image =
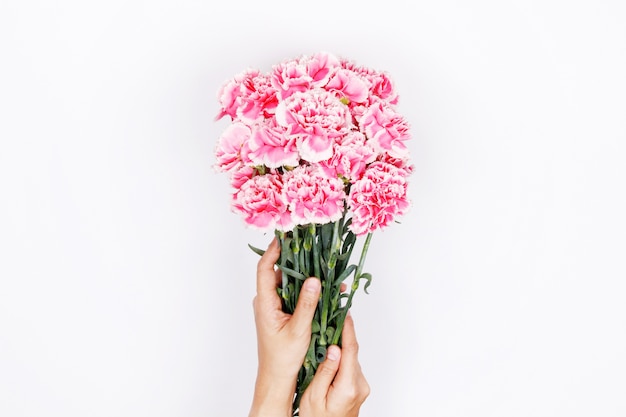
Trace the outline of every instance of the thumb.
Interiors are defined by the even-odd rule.
[[[313,401],[324,400],[326,399],[330,388],[338,371],[341,357],[341,350],[337,345],[328,346],[327,355],[325,361],[321,363],[316,371],[313,379],[307,389],[309,396]]]
[[[308,278],[303,284],[301,291],[298,297],[296,308],[289,322],[292,331],[297,334],[303,333],[310,333],[311,324],[319,300],[319,296],[321,289],[321,283],[319,279],[315,278]]]

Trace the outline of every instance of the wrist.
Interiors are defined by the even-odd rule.
[[[266,373],[259,371],[256,381],[253,400],[249,417],[292,417],[292,405],[295,392],[296,381],[290,378],[274,377],[270,376]]]

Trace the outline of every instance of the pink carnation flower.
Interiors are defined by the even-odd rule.
[[[379,156],[378,161],[385,162],[405,171],[407,177],[413,173],[414,169],[414,165],[410,164],[408,156],[401,158],[394,158],[387,154],[384,153]]]
[[[323,171],[314,166],[300,166],[284,174],[284,195],[294,221],[298,226],[311,223],[323,224],[336,221],[342,217],[346,195],[343,182],[337,178],[328,177]]]
[[[301,56],[297,59],[287,60],[273,67],[271,75],[271,83],[278,92],[280,99],[284,100],[296,92],[302,92],[312,88],[323,87],[328,81],[332,73],[340,64],[338,58],[331,54],[325,53],[319,53],[312,56]]]
[[[302,57],[300,61],[306,65],[308,74],[311,78],[313,87],[322,87],[327,84],[331,76],[340,66],[340,61],[336,56],[325,52],[321,52],[309,57]]]
[[[242,215],[245,223],[249,226],[253,228],[265,231],[274,228],[285,231],[292,229],[294,225],[290,215],[287,209],[287,205],[282,193],[283,184],[280,175],[273,173],[254,176],[242,184],[238,191],[233,195],[232,206],[233,211]]]
[[[407,196],[407,187],[406,172],[390,164],[382,162],[374,162],[368,168],[361,179],[352,184],[348,200],[349,206],[353,214],[352,221],[350,228],[357,236],[363,235],[385,227],[398,216],[404,214],[410,206]]]
[[[278,103],[276,95],[276,91],[272,86],[269,77],[261,73],[255,69],[248,69],[235,77],[222,86],[218,93],[218,100],[221,106],[221,110],[216,119],[219,119],[228,114],[232,119],[240,119],[247,124],[251,124],[264,118],[272,116]]]
[[[272,84],[277,91],[280,99],[283,100],[291,96],[293,93],[305,91],[311,86],[312,79],[308,73],[306,66],[296,59],[285,61],[273,67],[273,70],[271,74],[271,80]]]
[[[337,70],[324,88],[330,91],[336,91],[351,102],[360,103],[365,102],[369,94],[369,89],[368,85],[359,75],[352,71],[344,69]]]
[[[243,184],[250,179],[256,174],[256,170],[253,166],[244,165],[235,170],[231,171],[230,183],[232,187],[236,189],[240,189]]]
[[[288,136],[285,131],[285,128],[278,126],[275,123],[270,122],[258,125],[253,128],[249,144],[250,151],[249,156],[250,160],[256,165],[264,165],[270,168],[277,168],[283,166],[297,166],[299,163],[299,155],[296,147],[295,138]]]
[[[340,143],[335,144],[334,151],[332,157],[328,160],[320,162],[320,167],[330,176],[343,178],[351,182],[353,182],[361,177],[365,171],[367,165],[373,162],[376,158],[376,153],[373,148],[366,143],[365,137],[361,132],[353,131],[348,134]]]
[[[377,97],[386,102],[392,105],[397,104],[399,97],[396,91],[392,81],[386,72],[381,72],[374,75],[369,78],[371,85],[370,91],[373,96]]]
[[[384,152],[395,158],[405,158],[408,154],[408,150],[403,142],[410,139],[409,132],[409,126],[405,119],[397,113],[389,106],[385,105],[381,102],[377,102],[369,107],[360,118],[359,123],[360,129],[368,138],[370,144],[380,153]]]
[[[347,133],[352,125],[351,117],[348,107],[331,93],[320,89],[310,90],[310,91],[295,93],[286,100],[280,103],[276,110],[276,119],[278,124],[288,129],[288,133],[297,139],[296,144],[302,159],[311,162],[318,162],[330,158],[335,140]]]
[[[237,109],[237,117],[248,124],[251,124],[262,119],[272,117],[278,104],[278,100],[276,95],[276,91],[271,85],[269,77],[265,75],[258,75],[253,77],[249,77],[245,79],[240,88],[241,92],[241,103]]]
[[[359,75],[366,80],[368,85],[370,98],[369,102],[372,103],[379,99],[384,101],[389,104],[394,105],[398,103],[398,95],[391,79],[386,72],[380,72],[368,67],[358,66],[347,60],[343,60],[341,63],[342,67],[351,71]]]
[[[217,160],[215,167],[218,171],[225,172],[229,172],[239,168],[243,164],[249,163],[248,152],[248,142],[250,138],[251,132],[250,128],[243,123],[235,122],[226,128],[219,139],[215,151]]]

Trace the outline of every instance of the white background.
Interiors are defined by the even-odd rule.
[[[486,417],[495,416],[626,416],[626,167],[626,5],[622,0],[440,1],[151,1],[1,1],[0,14],[0,416],[168,416],[246,416],[257,366],[252,307],[256,258],[246,243],[264,247],[271,237],[246,228],[229,210],[227,178],[212,171],[214,143],[227,122],[215,122],[217,89],[225,81],[249,66],[266,71],[279,60],[325,50],[390,73],[400,94],[399,111],[412,123],[411,151],[416,170],[409,188],[413,206],[401,223],[375,235],[365,269],[375,275],[370,295],[358,293],[353,312],[361,345],[361,363],[373,390],[360,416]]]

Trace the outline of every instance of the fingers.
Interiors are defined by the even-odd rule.
[[[349,312],[345,319],[342,334],[342,356],[343,354],[342,365],[338,377],[348,376],[346,375],[342,375],[347,373],[352,372],[356,369],[361,369],[358,360],[358,352],[359,348],[355,332],[354,322]]]
[[[275,237],[269,245],[263,256],[259,259],[257,266],[257,293],[260,297],[265,298],[269,297],[273,298],[277,298],[276,289],[276,273],[274,267],[275,263],[278,259],[280,252],[278,241]]]
[[[325,361],[319,365],[313,379],[307,388],[308,394],[313,402],[317,402],[327,398],[328,393],[339,368],[342,354],[341,350],[337,345],[328,346],[327,355]]]
[[[304,281],[295,310],[289,323],[292,332],[297,335],[304,334],[310,334],[311,328],[311,324],[318,302],[321,289],[321,283],[319,279],[315,278],[309,278]]]
[[[358,360],[358,352],[359,348],[355,333],[354,322],[350,314],[348,314],[345,319],[344,326],[342,333],[342,359],[335,379],[333,385],[337,393],[342,393],[343,397],[352,401],[363,402],[370,392],[370,388],[362,372],[360,364]]]

